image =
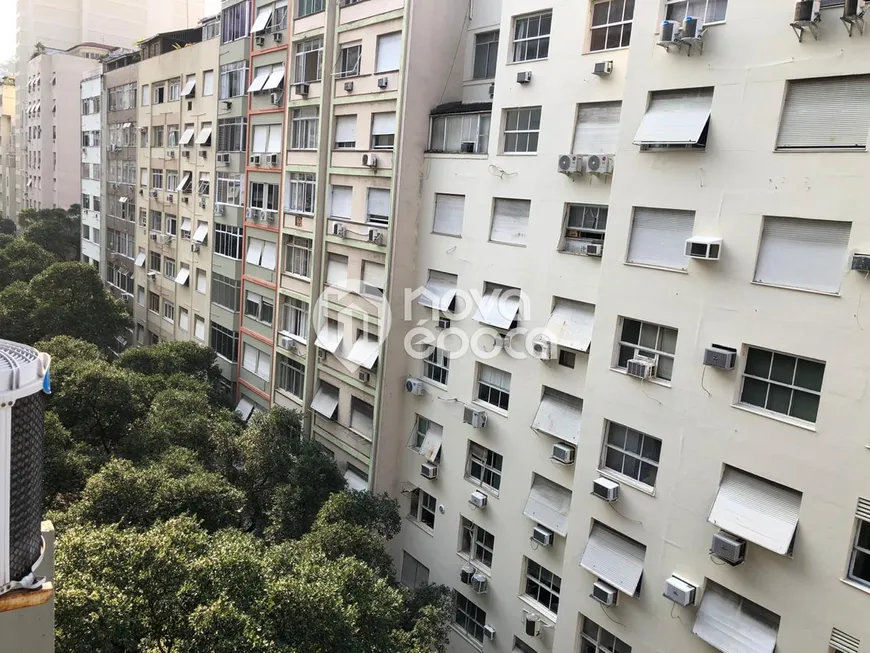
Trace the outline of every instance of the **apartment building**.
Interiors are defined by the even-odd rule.
[[[407,518],[395,550],[404,583],[445,582],[457,590],[452,651],[607,651],[859,651],[870,637],[868,626],[868,485],[860,460],[868,445],[858,416],[866,412],[862,297],[868,236],[855,172],[868,151],[869,43],[854,3],[720,1],[475,1],[455,63],[463,83],[432,111],[430,149],[421,168],[416,283],[429,291],[415,302],[412,321],[449,332],[422,361],[406,357],[407,391],[401,373],[387,371],[379,430],[408,436],[390,456],[383,437],[375,459],[374,488],[401,493]],[[388,367],[403,333],[395,319],[386,351]],[[515,327],[539,330],[528,337],[510,332]]]
[[[14,77],[8,76],[0,78],[0,218],[16,219],[17,213],[14,203],[15,173],[15,141],[14,130],[15,108],[15,82]]]
[[[140,43],[141,62],[138,67],[138,180],[135,272],[136,302],[134,313],[136,342],[150,344],[165,340],[194,340],[206,344],[209,322],[208,290],[212,259],[213,185],[216,159],[213,133],[216,119],[215,72],[220,44],[218,18],[203,19],[201,27],[159,34]]]
[[[82,261],[90,263],[100,270],[103,258],[101,254],[102,208],[101,203],[102,197],[100,185],[102,165],[102,126],[101,122],[102,90],[101,69],[97,68],[83,73],[80,85],[81,117],[81,198],[80,202],[82,231],[81,238],[81,253]]]

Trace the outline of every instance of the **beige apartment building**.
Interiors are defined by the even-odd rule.
[[[216,118],[215,73],[219,48],[217,18],[204,20],[201,27],[159,34],[140,43],[141,62],[138,67],[138,190],[136,201],[135,339],[138,344],[149,344],[165,340],[191,340],[207,342],[209,311],[208,290],[212,256],[213,186],[215,167],[214,127]]]
[[[0,78],[0,218],[16,219],[16,209],[14,205],[15,171],[15,135],[14,131],[15,111],[15,80],[13,76]]]

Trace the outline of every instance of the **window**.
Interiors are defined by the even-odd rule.
[[[461,237],[463,221],[465,196],[461,195],[451,195],[436,193],[435,198],[435,211],[433,229],[433,233]]]
[[[621,369],[625,369],[629,360],[636,358],[645,358],[655,362],[655,378],[671,381],[678,330],[676,329],[622,317],[622,326],[619,344],[617,367]]]
[[[566,221],[563,241],[559,250],[574,253],[585,253],[585,243],[603,243],[607,223],[608,207],[604,206],[576,204],[569,204],[566,208]]]
[[[179,139],[179,127],[176,123],[175,125],[169,125],[167,129],[167,145],[170,147],[174,147],[178,145]]]
[[[265,324],[272,325],[274,314],[274,304],[273,300],[251,291],[246,291],[245,308],[245,315]]]
[[[330,253],[328,255],[326,284],[340,287],[344,287],[347,282],[348,257]]]
[[[503,456],[470,441],[465,475],[466,479],[473,483],[491,491],[494,495],[498,495],[500,486]]]
[[[621,113],[621,102],[604,102],[602,103],[586,103],[578,105],[577,117],[572,152],[579,154],[596,153],[611,154],[616,153],[618,146],[619,125]]]
[[[401,32],[395,32],[378,36],[377,41],[375,73],[379,73],[395,71],[399,70],[401,57],[401,50],[402,36]]]
[[[294,83],[308,83],[320,81],[322,68],[323,46],[323,37],[319,37],[302,41],[296,44],[294,58],[295,63],[294,74]]]
[[[620,424],[608,421],[605,446],[603,454],[603,467],[624,476],[630,478],[651,488],[655,487],[662,442],[660,440]]]
[[[244,343],[243,348],[243,358],[242,367],[246,370],[267,381],[269,380],[271,371],[271,357],[269,353],[264,352],[248,343]]]
[[[870,104],[870,75],[856,75],[788,81],[777,142],[777,150],[809,150],[818,149],[865,150],[870,129],[870,114],[867,109]]]
[[[727,0],[667,0],[666,7],[666,19],[681,22],[688,16],[702,19],[704,24],[724,21],[727,7]]]
[[[691,211],[635,207],[631,230],[627,261],[629,263],[686,271],[689,259],[685,253],[685,241],[692,236],[695,214]]]
[[[247,64],[244,60],[219,66],[219,99],[223,100],[244,95],[246,90],[247,82]],[[231,120],[239,120],[237,119],[228,119]]]
[[[250,22],[248,11],[249,2],[242,2],[222,10],[221,19],[221,42],[225,44],[238,39],[245,38],[248,34]]]
[[[363,46],[360,43],[342,44],[339,56],[339,70],[338,77],[343,78],[355,76],[360,74],[361,52]]]
[[[531,202],[526,200],[494,198],[493,215],[491,224],[490,241],[500,243],[519,245],[525,245],[526,234],[528,226]]]
[[[825,368],[825,363],[749,346],[743,376],[743,382],[740,399],[740,403],[757,407],[808,422],[815,423],[818,411],[820,395]]]
[[[274,270],[276,262],[276,244],[272,242],[256,238],[248,237],[248,248],[246,258],[246,263],[259,266],[269,270]]]
[[[859,499],[858,512],[854,539],[848,572],[848,578],[863,585],[870,585],[870,511],[868,511],[867,500]]]
[[[473,68],[473,79],[491,79],[495,77],[498,59],[499,31],[493,31],[475,34],[475,44]]]
[[[278,0],[276,3],[271,27],[271,31],[276,32],[287,29],[289,16],[288,5],[289,0]],[[324,0],[313,0],[322,4],[326,1]]]
[[[437,504],[435,497],[418,488],[411,493],[411,504],[409,517],[425,525],[431,529],[434,527]]]
[[[525,558],[526,570],[524,595],[542,606],[554,614],[558,614],[559,600],[559,595],[561,587],[561,578],[530,559]]]
[[[155,272],[160,273],[162,266],[162,257],[160,253],[154,252],[150,252],[149,263],[149,270]]]
[[[238,349],[239,337],[238,333],[225,328],[213,322],[212,321],[210,333],[210,346],[220,356],[232,362],[237,362],[238,358]]]
[[[480,364],[478,372],[478,381],[477,400],[503,410],[507,410],[509,404],[511,375],[508,373],[484,364]]]
[[[198,341],[204,342],[205,338],[205,319],[199,316],[194,316],[194,336]]]
[[[357,116],[355,115],[342,115],[336,117],[335,132],[335,149],[353,149],[356,145],[356,128]]]
[[[519,17],[514,20],[513,62],[517,62],[544,59],[548,57],[552,16],[551,11]]]
[[[307,341],[308,317],[308,304],[301,300],[291,297],[285,297],[282,299],[281,310],[281,317],[280,330],[285,333],[296,336],[303,341]]]
[[[631,647],[601,627],[591,620],[581,615],[582,619],[582,627],[580,635],[580,653],[631,653]]]
[[[460,517],[460,552],[466,554],[470,559],[478,562],[486,567],[491,567],[492,563],[494,546],[494,535],[493,535],[470,520]]]
[[[429,569],[409,554],[403,551],[403,560],[401,574],[401,583],[405,586],[412,589],[418,587],[427,585],[429,577]]]
[[[234,227],[215,222],[214,237],[214,250],[215,254],[238,260],[241,258],[242,236],[242,229],[239,227]]]
[[[234,206],[242,206],[242,186],[240,174],[218,172],[216,180],[216,192],[215,203],[220,204]]]
[[[427,436],[431,429],[434,433],[443,434],[443,430],[442,426],[420,415],[416,415],[414,432],[412,436],[414,439],[414,448],[418,453],[422,453],[422,449]],[[435,459],[440,455],[440,446]]]
[[[351,409],[350,428],[368,438],[371,438],[373,433],[373,407],[369,404],[355,397],[351,398]]]
[[[206,275],[205,271],[201,269],[197,269],[195,274],[196,280],[196,291],[201,294],[205,294],[207,285]],[[184,233],[182,229],[182,234]]]
[[[166,100],[166,88],[165,83],[162,83],[153,85],[152,90],[152,103],[155,105],[164,103]]]
[[[285,210],[297,213],[314,214],[315,190],[316,186],[314,173],[309,173],[289,172],[286,177]]]
[[[372,113],[372,140],[371,145],[372,149],[386,149],[390,150],[394,149],[396,112],[386,112],[384,113]]]
[[[432,346],[430,354],[423,360],[423,376],[434,381],[439,384],[446,385],[448,376],[449,364],[450,359],[447,351]]]
[[[384,226],[389,226],[390,208],[390,193],[389,189],[369,188],[367,200],[367,222],[377,225]]]
[[[90,196],[86,194],[82,194],[81,203],[82,201],[81,208],[85,210],[90,210]]]
[[[363,294],[380,298],[382,296],[385,285],[385,268],[384,264],[373,262],[375,261],[363,261],[362,266],[362,277],[361,292]]]
[[[163,189],[163,177],[164,173],[163,169],[152,169],[151,174],[152,174],[151,181],[151,187],[155,189]]]
[[[282,147],[282,128],[281,124],[274,124],[272,125],[254,125],[252,132],[252,143],[251,152],[256,153],[276,153],[281,151]]]
[[[203,72],[203,86],[202,93],[203,97],[212,96],[214,93],[214,70],[207,70]]]
[[[160,308],[160,296],[153,292],[149,292],[148,301],[148,308],[151,312],[159,314]]]
[[[318,114],[318,107],[314,106],[296,108],[292,110],[291,127],[291,138],[290,149],[302,150],[309,149],[316,149],[318,142],[318,127],[319,123]]]
[[[240,284],[239,280],[224,276],[213,272],[212,277],[212,286],[211,301],[216,304],[234,313],[239,311],[239,306]]]
[[[164,300],[163,307],[163,318],[169,322],[174,323],[175,313],[175,307],[173,303],[166,300]]]
[[[474,640],[482,644],[484,639],[484,628],[486,624],[486,612],[472,602],[461,594],[457,592],[455,595],[455,610],[454,621],[457,628],[463,633]]]
[[[296,17],[301,18],[324,10],[325,0],[296,0],[296,6],[297,8]]]
[[[539,134],[541,122],[541,107],[536,107],[509,109],[505,111],[504,153],[533,153],[537,152]]]
[[[279,188],[279,184],[270,184],[259,182],[252,182],[250,187],[249,202],[249,208],[258,209],[273,212],[277,212],[279,208],[278,200]]]
[[[162,214],[158,211],[151,211],[151,221],[150,219],[151,227],[151,231],[156,232],[162,232]]]
[[[164,262],[164,274],[167,278],[172,279],[176,278],[177,272],[177,268],[175,259],[169,257],[165,257]]]
[[[708,135],[713,96],[713,88],[707,87],[669,91],[656,91],[651,93],[647,110],[632,142],[647,151],[677,151],[705,150]]]
[[[627,47],[630,43],[634,5],[634,0],[599,0],[592,5],[592,17],[589,52],[592,52]]]
[[[198,191],[199,195],[204,196],[210,196],[210,172],[200,172],[199,175],[198,187]]]
[[[847,251],[852,223],[808,219],[771,217],[765,216],[754,278],[754,282],[791,288],[831,293],[838,293],[846,266]],[[809,266],[806,261],[813,261]]]
[[[303,397],[304,387],[305,366],[299,362],[278,354],[277,363],[278,382],[278,387],[283,390],[300,399]]]
[[[152,128],[152,147],[164,147],[164,126],[156,126]]]
[[[491,117],[489,113],[469,113],[437,116],[432,117],[431,135],[428,152],[483,154],[488,153],[488,146]]]
[[[513,640],[513,645],[511,651],[515,651],[521,653],[537,653],[533,648],[526,644],[518,637],[514,635]],[[609,650],[605,653],[611,653]],[[581,653],[585,653],[585,651],[581,651]]]
[[[293,236],[287,236],[285,242],[285,272],[305,278],[310,278],[310,267],[312,252],[312,242],[310,239]]]
[[[175,78],[168,81],[168,97],[170,102],[179,100],[181,91],[181,78]]]

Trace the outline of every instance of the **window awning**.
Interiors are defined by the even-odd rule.
[[[362,335],[353,345],[347,357],[349,361],[357,364],[369,370],[373,368],[378,359],[379,351],[379,345],[378,340]]]
[[[726,467],[708,521],[726,531],[782,555],[788,553],[798,522],[802,493],[731,467]]]
[[[193,91],[195,87],[196,82],[196,78],[192,77],[186,81],[185,85],[181,92],[181,97],[188,97]]]
[[[347,484],[348,489],[356,491],[368,491],[368,482],[353,471],[349,469],[344,473],[344,478]]]
[[[188,233],[191,229],[191,219],[189,218],[182,218],[182,222],[180,228],[183,231],[188,231]]]
[[[249,419],[253,411],[255,406],[252,402],[245,398],[241,398],[234,411],[240,416],[243,421],[247,422]]]
[[[200,244],[204,243],[207,238],[208,234],[208,224],[200,224],[197,228],[193,236],[193,242]]]
[[[248,93],[261,91],[271,73],[269,70],[258,73],[252,81],[248,89]]]
[[[131,122],[125,122],[124,124],[123,122],[122,128],[127,129],[125,128],[129,128],[133,125],[132,124]]]
[[[571,349],[584,352],[588,351],[591,341],[594,318],[594,305],[586,303],[564,299],[556,298],[553,310],[545,328],[552,339],[557,345]]]
[[[659,93],[653,94],[650,104],[633,141],[635,145],[696,145],[702,140],[702,136],[710,117],[713,96],[711,91],[703,89],[698,91],[690,91]]]
[[[320,330],[317,334],[315,345],[328,351],[334,355],[341,344],[343,338],[343,334],[340,329],[335,329],[326,324]]]
[[[321,388],[317,393],[311,403],[310,409],[331,420],[337,409],[339,399],[337,395],[327,391]]]
[[[419,451],[429,462],[434,462],[439,454],[442,443],[443,433],[443,429],[441,425],[434,423],[430,421],[428,427],[427,431]]]
[[[285,73],[285,68],[282,66],[271,73],[263,86],[263,90],[269,90],[277,88],[280,86],[284,79]]]
[[[118,201],[122,204],[126,203],[129,199],[128,197],[120,197]]]
[[[723,653],[774,653],[780,620],[776,614],[711,581],[707,581],[707,585],[692,629],[693,634]]]
[[[433,271],[430,275],[425,287],[425,292],[419,296],[417,300],[420,305],[440,311],[449,311],[453,302],[457,291],[456,287],[457,279],[456,275],[441,273]]]
[[[176,283],[183,286],[187,285],[189,280],[190,270],[189,268],[181,268],[181,269],[175,279]]]
[[[200,145],[204,145],[210,140],[212,133],[212,128],[206,127],[201,130],[198,137],[197,136],[196,144]]]
[[[509,329],[516,318],[520,305],[520,298],[518,292],[513,290],[498,289],[483,295],[474,318],[478,322],[492,326],[498,329]]]
[[[644,546],[595,522],[580,563],[582,567],[627,595],[632,596],[636,594],[642,576],[645,551]]]
[[[251,28],[251,34],[256,33],[264,30],[268,22],[272,12],[272,6],[260,9],[254,22]]]
[[[180,145],[188,145],[193,137],[195,132],[195,127],[187,127],[183,133],[179,142]]]
[[[146,257],[146,253],[144,252],[139,252],[134,262],[137,267],[143,267]]]
[[[545,526],[563,537],[567,535],[567,524],[571,498],[571,491],[541,476],[535,475],[523,514],[536,522]]]
[[[175,190],[175,192],[183,192],[184,188],[190,183],[192,177],[192,173],[188,171],[183,173],[182,178]]]
[[[544,392],[532,425],[532,429],[551,436],[576,445],[579,441],[583,402],[579,398],[547,388]]]

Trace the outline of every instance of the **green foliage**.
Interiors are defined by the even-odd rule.
[[[216,354],[211,348],[192,342],[177,342],[163,342],[153,346],[128,349],[122,353],[117,362],[118,366],[143,374],[154,375],[152,374],[170,375],[178,373],[189,375],[203,381],[213,382],[222,375],[216,363]]]
[[[28,285],[23,282],[15,282],[0,290],[0,333],[6,339],[27,344],[36,340],[36,335],[32,316],[33,304]]]
[[[17,225],[13,220],[6,218],[2,218],[0,221],[0,234],[9,235],[15,235],[17,230]]]
[[[44,502],[46,507],[63,505],[83,489],[89,476],[94,473],[99,465],[88,447],[81,443],[76,443],[67,429],[65,429],[55,413],[47,411],[45,417],[44,456]]]
[[[0,250],[0,288],[17,281],[28,282],[34,277],[57,261],[55,256],[38,245],[24,240],[16,238]]]
[[[81,226],[80,213],[70,212],[60,209],[50,209],[34,210],[23,210],[19,215],[19,224],[24,230],[22,235],[23,239],[39,246],[51,253],[60,261],[76,261],[80,259]]]
[[[383,538],[388,540],[395,536],[401,529],[401,520],[398,503],[395,499],[390,498],[386,493],[378,496],[365,492],[345,492],[332,495],[322,507],[314,527],[319,528],[329,524],[347,524],[360,526],[372,530]]]
[[[39,341],[33,345],[40,351],[51,355],[53,365],[60,361],[94,361],[105,360],[105,356],[97,346],[89,342],[67,335],[58,335],[51,338]]]

